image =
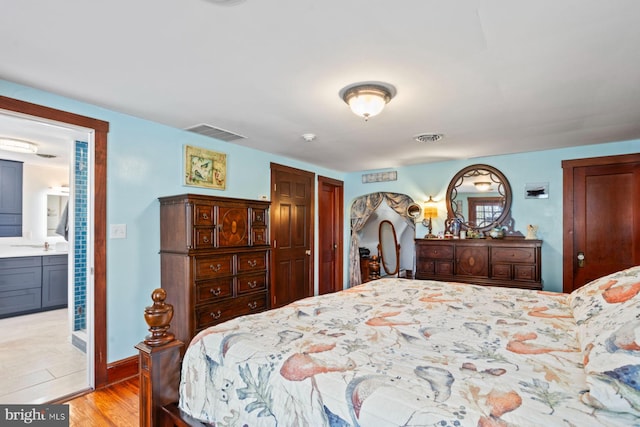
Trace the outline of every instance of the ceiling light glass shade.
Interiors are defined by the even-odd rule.
[[[393,97],[392,90],[382,85],[374,84],[363,84],[346,88],[341,91],[343,100],[348,104],[353,112],[357,115],[364,117],[365,121],[370,117],[376,116],[383,110],[385,106]]]
[[[0,149],[13,152],[34,154],[37,153],[38,148],[37,145],[31,142],[10,138],[0,138]]]
[[[491,186],[491,183],[489,182],[475,182],[474,184],[477,190],[480,191],[486,191],[490,190]]]

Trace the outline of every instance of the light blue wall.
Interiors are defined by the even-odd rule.
[[[362,172],[348,174],[345,180],[345,202],[346,218],[355,198],[368,193],[383,191],[405,193],[421,204],[431,195],[439,204],[439,218],[434,221],[434,232],[443,230],[446,211],[444,200],[447,187],[454,175],[462,168],[472,164],[486,164],[499,168],[510,182],[513,194],[512,215],[515,220],[516,229],[525,234],[528,223],[539,225],[538,237],[543,240],[542,257],[542,273],[544,290],[562,291],[562,242],[563,236],[562,219],[563,211],[562,188],[563,187],[561,160],[634,153],[640,152],[640,140],[583,146],[571,148],[434,163],[397,168],[398,181],[367,184],[362,183]],[[549,199],[525,199],[524,195],[525,183],[549,182]],[[418,223],[416,231],[418,237],[423,237],[428,230]],[[350,227],[345,224],[345,236],[350,236]],[[345,265],[349,265],[346,258]]]
[[[142,314],[145,306],[150,305],[150,292],[160,285],[159,234],[159,208],[157,197],[188,192],[254,199],[269,194],[270,162],[277,163],[309,171],[345,182],[345,219],[344,278],[348,284],[348,254],[350,239],[349,210],[354,199],[360,195],[378,191],[405,193],[422,203],[430,194],[437,200],[443,199],[449,181],[461,168],[474,163],[485,163],[499,168],[510,180],[514,194],[513,213],[518,228],[523,231],[528,223],[539,224],[539,235],[543,240],[543,278],[546,290],[561,290],[562,267],[562,177],[561,160],[567,159],[640,152],[640,141],[614,143],[532,153],[436,163],[398,168],[398,181],[385,183],[361,184],[361,173],[344,174],[313,165],[219,141],[31,88],[0,80],[0,94],[6,96],[91,117],[109,122],[108,153],[107,223],[127,225],[127,238],[107,240],[107,309],[108,363],[136,354],[133,348],[147,333]],[[184,143],[225,152],[228,157],[228,186],[226,191],[207,190],[182,186],[182,152]],[[545,200],[524,200],[524,185],[529,182],[550,182],[550,198]],[[441,229],[446,210],[441,204],[440,219],[434,222],[435,230]],[[427,231],[418,224],[417,233],[421,237]],[[315,280],[317,288],[317,247]]]
[[[127,239],[107,239],[107,312],[108,362],[117,361],[135,354],[134,346],[148,333],[143,317],[144,307],[151,304],[150,295],[152,290],[160,286],[159,232],[159,208],[158,197],[189,192],[259,200],[262,195],[270,196],[270,162],[276,163],[313,172],[333,179],[344,180],[344,174],[309,164],[216,140],[69,99],[9,82],[0,80],[0,94],[6,96],[91,117],[109,122],[107,172],[107,224],[127,224]],[[201,189],[182,185],[182,151],[185,143],[226,153],[228,167],[226,191]]]

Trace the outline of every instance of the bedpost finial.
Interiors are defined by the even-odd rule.
[[[152,292],[151,297],[154,302],[153,305],[145,308],[145,320],[149,327],[150,335],[147,336],[144,341],[148,346],[159,346],[174,341],[175,337],[173,333],[167,332],[170,327],[170,323],[173,316],[173,305],[165,303],[166,295],[166,291],[161,288],[157,288]]]

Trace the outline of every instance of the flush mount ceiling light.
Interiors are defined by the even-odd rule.
[[[481,192],[489,191],[491,188],[491,182],[487,182],[481,181],[483,182],[475,182],[474,185],[478,191],[483,191]]]
[[[339,93],[340,96],[349,106],[354,113],[362,117],[367,121],[369,118],[379,114],[384,108],[387,103],[395,96],[396,92],[394,87],[385,83],[358,83],[343,88]]]
[[[38,149],[37,145],[31,142],[23,140],[11,138],[0,138],[0,149],[3,150],[21,153],[36,154]]]

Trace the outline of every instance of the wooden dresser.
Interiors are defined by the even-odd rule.
[[[542,290],[541,271],[541,251],[542,241],[538,240],[512,239],[454,239],[450,240],[422,239],[416,239],[416,279],[428,279],[510,287]]]
[[[161,284],[167,293],[166,302],[175,306],[171,329],[178,339],[188,344],[193,336],[203,329],[234,317],[266,310],[268,305],[270,247],[268,218],[269,202],[189,194],[160,198],[160,226]]]

